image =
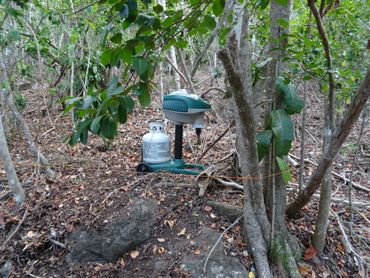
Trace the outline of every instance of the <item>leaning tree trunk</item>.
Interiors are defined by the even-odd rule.
[[[3,119],[4,115],[3,104],[4,90],[0,90],[0,147],[0,158],[3,162],[8,181],[10,187],[12,191],[16,201],[19,204],[23,203],[25,199],[25,194],[23,189],[18,179],[13,163],[11,159],[3,126]]]
[[[10,92],[6,92],[5,95],[5,102],[4,100],[5,105],[9,108],[13,115],[16,120],[17,124],[23,133],[25,137],[28,147],[30,153],[40,162],[42,166],[44,166],[46,174],[47,174],[48,178],[53,179],[55,178],[55,174],[53,170],[51,169],[49,164],[47,160],[38,148],[35,143],[32,136],[28,126],[25,120],[21,114],[18,110],[14,103],[12,96]]]
[[[254,177],[249,179],[244,179],[244,227],[249,249],[254,258],[255,263],[259,277],[273,277],[270,269],[268,257],[268,241],[266,241],[264,227],[269,225],[265,211],[259,211],[259,214],[256,213],[255,201],[258,208],[260,199],[263,201],[262,186],[256,147],[255,134],[255,125],[253,111],[248,96],[251,92],[246,91],[252,87],[245,88],[242,79],[240,71],[238,46],[235,33],[228,39],[228,48],[220,50],[218,56],[224,66],[227,78],[231,88],[235,107],[238,142],[237,146],[240,157],[240,162],[242,175],[248,177]],[[253,196],[252,192],[260,192],[261,196]]]
[[[291,217],[300,211],[310,200],[312,196],[319,187],[327,170],[331,165],[333,161],[350,132],[353,126],[359,117],[364,107],[370,96],[370,65],[364,79],[356,95],[353,100],[345,117],[344,117],[332,136],[330,144],[321,159],[315,171],[311,177],[306,187],[301,191],[293,202],[288,205],[286,213]]]

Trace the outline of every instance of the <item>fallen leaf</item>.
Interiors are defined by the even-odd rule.
[[[309,260],[313,258],[315,255],[316,257],[317,251],[313,245],[311,244],[306,250],[304,254],[304,258],[305,260]]]
[[[122,257],[119,261],[119,263],[123,268],[125,265],[125,263]]]
[[[250,271],[248,275],[248,278],[255,278],[255,276],[254,272]]]
[[[159,246],[155,245],[153,247],[153,253],[155,254],[158,249],[158,247]]]
[[[130,254],[131,258],[135,259],[135,258],[139,256],[139,251],[135,250],[133,251],[131,251]]]
[[[186,232],[186,228],[184,228],[176,235],[179,236],[184,236]]]
[[[175,220],[166,220],[165,219],[164,224],[167,225],[172,229],[173,228],[175,224]]]
[[[163,238],[157,238],[158,242],[162,242],[161,243],[165,242],[165,239]]]
[[[209,212],[210,212],[214,209],[210,206],[206,205],[204,208],[204,211]]]
[[[194,254],[196,255],[200,255],[201,252],[200,249],[196,249],[195,251],[194,249]]]
[[[312,269],[312,267],[306,264],[302,264],[298,266],[298,271],[299,269],[300,274],[304,275],[308,275],[309,273]]]

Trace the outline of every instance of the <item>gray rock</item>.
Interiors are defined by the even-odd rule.
[[[92,262],[110,262],[115,261],[126,252],[133,249],[145,241],[150,237],[151,227],[155,221],[156,203],[152,200],[137,199],[133,201],[133,203],[125,207],[123,215],[95,231],[85,232],[80,233],[76,243],[67,259],[70,262],[77,262],[81,263]]]
[[[191,255],[186,255],[183,259],[180,267],[187,272],[193,277],[206,278],[236,278],[240,277],[244,278],[249,276],[245,268],[239,261],[237,258],[231,257],[224,255],[222,242],[218,243],[218,244],[213,251],[207,263],[206,273],[203,275],[203,267],[207,256],[211,249],[219,238],[220,234],[208,228],[203,228],[201,236],[194,240],[196,245],[194,245],[202,250],[201,254],[197,256]]]

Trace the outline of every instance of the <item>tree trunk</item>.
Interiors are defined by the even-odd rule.
[[[258,162],[255,137],[255,128],[254,117],[252,107],[248,99],[248,89],[244,87],[239,68],[238,44],[234,33],[228,40],[228,48],[220,50],[218,57],[223,63],[228,81],[232,89],[232,93],[235,106],[238,143],[237,147],[239,152],[242,175],[248,177],[260,177],[259,162]],[[269,225],[266,214],[264,209],[262,184],[260,178],[244,179],[244,227],[249,249],[253,255],[259,277],[272,277],[269,265],[268,256],[268,242],[265,237],[269,237],[265,230]],[[257,196],[259,191],[261,196]],[[262,205],[263,209],[259,208]],[[260,202],[262,198],[262,204]]]
[[[207,42],[199,54],[196,58],[189,76],[193,77],[195,74],[201,61],[206,55],[206,53],[209,48],[214,40],[217,36],[221,29],[224,24],[225,21],[229,15],[235,3],[235,0],[227,0],[225,6],[224,11],[222,16],[219,20],[215,28],[212,33]]]
[[[354,98],[346,115],[342,120],[339,126],[335,131],[332,137],[330,144],[321,159],[314,173],[311,177],[306,187],[301,191],[293,202],[289,204],[286,212],[289,217],[291,217],[298,213],[310,200],[312,196],[319,187],[327,170],[331,165],[333,161],[350,132],[353,126],[359,117],[370,95],[370,65],[364,79],[355,97]]]
[[[45,171],[47,175],[50,179],[54,179],[55,178],[55,174],[53,170],[51,169],[49,164],[47,160],[44,156],[40,151],[34,142],[34,141],[28,126],[22,115],[20,113],[14,103],[12,96],[10,92],[6,92],[8,93],[5,93],[5,99],[4,103],[10,108],[10,110],[15,118],[19,127],[23,133],[25,137],[28,147],[29,151],[36,159],[40,161],[41,165],[45,166]]]
[[[308,4],[316,22],[317,27],[324,49],[326,59],[329,88],[328,97],[325,101],[324,115],[325,121],[324,131],[323,154],[330,144],[331,138],[335,128],[334,123],[334,108],[335,94],[334,87],[335,87],[334,80],[334,76],[332,70],[332,61],[329,42],[327,38],[320,14],[314,1],[308,0]],[[332,168],[330,164],[327,170],[322,181],[321,186],[320,198],[318,215],[316,219],[314,235],[312,241],[314,246],[320,254],[322,253],[324,248],[328,223],[329,214],[331,206],[332,182]],[[322,11],[325,1],[321,1],[320,11]]]
[[[16,201],[19,204],[23,203],[25,199],[25,194],[23,189],[19,181],[12,161],[10,156],[6,138],[3,127],[3,123],[4,109],[3,111],[4,103],[4,90],[0,90],[0,97],[0,157],[3,162],[9,185],[9,186],[12,191]]]

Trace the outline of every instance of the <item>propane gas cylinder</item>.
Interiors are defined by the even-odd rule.
[[[161,163],[166,162],[171,160],[171,151],[170,140],[169,135],[165,134],[163,122],[158,121],[154,122],[149,122],[149,132],[143,136],[142,143],[142,156],[143,162],[150,163]]]

